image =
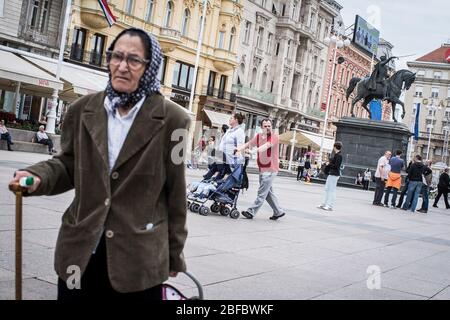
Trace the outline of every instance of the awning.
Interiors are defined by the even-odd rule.
[[[5,86],[10,86],[12,82],[20,82],[25,87],[29,87],[30,90],[39,91],[43,88],[47,88],[47,93],[53,91],[53,89],[61,90],[63,87],[63,83],[48,73],[42,70],[15,54],[10,52],[0,50],[0,82]]]
[[[61,70],[60,78],[68,83],[69,87],[64,90],[72,90],[75,95],[85,95],[101,91],[105,89],[109,78],[106,72],[99,71],[69,63],[63,62]],[[23,56],[26,59],[52,74],[56,74],[57,64],[58,61],[54,59],[42,59]]]
[[[203,109],[203,110],[211,122],[211,125],[214,127],[219,128],[224,124],[228,125],[231,115],[229,114],[221,113],[210,110]]]
[[[308,132],[301,130],[297,130],[295,136],[295,142],[296,140],[295,146],[299,148],[304,148],[310,146],[312,150],[319,151],[321,143],[322,136],[314,133]],[[292,145],[292,140],[294,135],[294,131],[287,131],[279,136],[279,142],[288,145]],[[333,150],[334,140],[329,138],[325,137],[323,147],[324,151],[330,152]]]

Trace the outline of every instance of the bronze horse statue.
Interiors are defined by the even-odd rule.
[[[408,90],[416,78],[416,74],[408,70],[399,70],[387,80],[387,90],[381,84],[377,84],[377,90],[368,90],[368,84],[369,78],[360,79],[356,77],[352,78],[347,89],[346,95],[347,101],[355,88],[357,88],[356,97],[353,99],[351,111],[351,116],[355,118],[354,109],[356,103],[363,99],[362,107],[368,112],[370,120],[371,118],[371,114],[370,109],[366,106],[374,99],[380,99],[389,101],[392,105],[392,113],[394,122],[398,122],[395,116],[395,107],[397,103],[401,105],[403,109],[402,118],[403,119],[405,115],[405,110],[404,103],[399,98],[403,89]]]

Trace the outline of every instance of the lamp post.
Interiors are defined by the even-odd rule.
[[[328,124],[329,106],[331,101],[331,95],[332,87],[336,69],[336,63],[341,64],[346,60],[341,56],[336,62],[337,51],[337,50],[344,47],[350,46],[351,43],[349,39],[338,33],[333,33],[332,31],[332,36],[324,39],[324,43],[328,45],[332,45],[333,49],[332,68],[327,97],[327,102],[325,108],[325,116],[323,130],[322,134],[319,154],[318,159],[318,165],[320,169],[322,165],[322,159],[324,142],[327,128]]]

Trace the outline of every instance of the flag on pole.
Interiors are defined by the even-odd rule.
[[[108,5],[107,0],[98,0],[100,6],[105,16],[110,27],[116,22],[116,19],[112,13]]]
[[[419,121],[420,107],[420,103],[417,103],[416,113],[415,117],[414,130],[414,140],[418,141],[419,139]]]

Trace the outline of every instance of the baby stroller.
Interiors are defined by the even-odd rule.
[[[234,219],[238,218],[240,214],[239,210],[237,210],[236,206],[239,194],[242,187],[243,178],[245,171],[245,167],[241,165],[236,165],[230,175],[226,178],[220,181],[201,181],[205,184],[200,192],[189,192],[187,198],[188,198],[187,205],[190,211],[206,216],[210,214],[210,212],[219,213],[224,216],[229,216]],[[213,201],[213,204],[209,207],[205,205],[207,201]]]

